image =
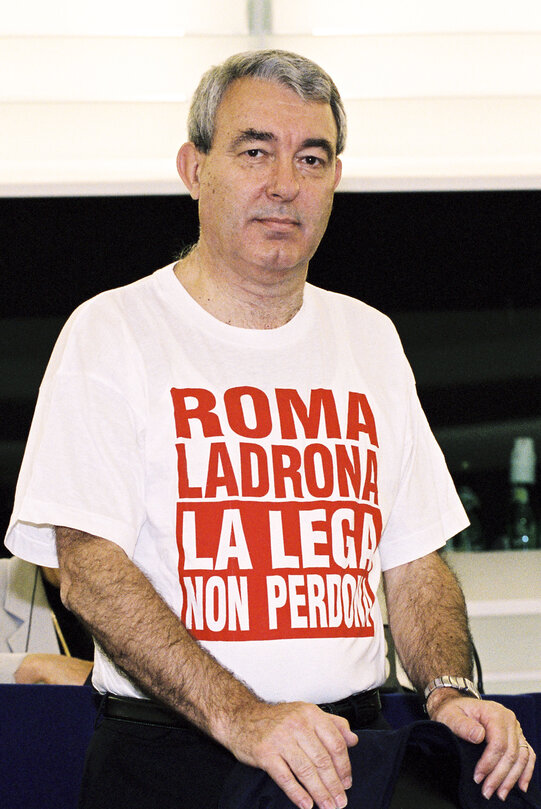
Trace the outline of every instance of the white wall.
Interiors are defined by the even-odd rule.
[[[349,116],[349,137],[342,190],[446,188],[541,188],[541,5],[535,0],[478,0],[447,3],[424,0],[336,0],[332,4],[310,0],[273,0],[271,35],[250,35],[245,0],[153,0],[95,0],[91,5],[81,0],[22,0],[10,4],[4,0],[0,21],[0,193],[6,195],[88,193],[175,193],[182,190],[174,169],[176,150],[184,138],[188,100],[203,70],[234,52],[255,47],[279,47],[295,50],[319,61],[334,77],[344,97]]]
[[[445,559],[457,575],[465,595],[473,640],[481,662],[485,694],[517,694],[541,691],[541,576],[541,550],[462,553],[445,550]],[[412,686],[397,660],[399,682],[408,687]],[[378,595],[385,621],[387,615],[382,586]]]
[[[486,693],[515,693],[538,692],[541,687],[541,551],[518,551],[467,553],[447,552],[447,560],[456,573],[463,587],[467,602],[472,634],[482,665]]]

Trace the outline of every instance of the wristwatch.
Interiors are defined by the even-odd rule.
[[[443,675],[432,680],[425,688],[424,692],[425,704],[432,692],[440,688],[453,688],[464,694],[477,699],[482,699],[481,695],[473,682],[463,677],[448,675]]]

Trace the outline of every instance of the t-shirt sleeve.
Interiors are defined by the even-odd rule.
[[[54,526],[61,525],[106,538],[120,545],[128,555],[132,554],[143,519],[144,483],[143,463],[144,435],[140,414],[141,394],[134,382],[137,376],[130,367],[137,361],[127,351],[125,336],[112,329],[108,333],[104,319],[83,316],[70,323],[58,341],[42,384],[17,486],[14,508],[5,543],[15,555],[32,562],[49,566],[57,566]]]
[[[414,560],[443,547],[447,540],[466,527],[469,521],[457,493],[442,452],[431,430],[418,398],[412,375],[408,405],[408,419],[401,472],[397,493],[379,545],[382,571]]]

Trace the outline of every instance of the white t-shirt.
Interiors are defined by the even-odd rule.
[[[385,681],[383,628],[376,596],[381,571],[433,552],[468,523],[444,462],[419,404],[412,374],[393,326],[386,316],[354,299],[306,285],[303,306],[290,323],[272,330],[241,329],[219,322],[196,303],[177,280],[171,265],[133,284],[104,293],[80,306],[68,321],[55,347],[41,389],[21,472],[6,544],[14,554],[39,564],[56,566],[53,525],[72,527],[117,542],[146,575],[190,631],[216,658],[267,700],[331,701]],[[101,691],[138,696],[138,691],[98,648],[93,683]]]

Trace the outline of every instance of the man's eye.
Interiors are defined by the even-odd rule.
[[[258,148],[254,148],[246,151],[247,156],[252,157],[250,158],[255,158],[261,155],[262,154],[262,150]]]
[[[320,158],[314,155],[307,155],[302,158],[302,159],[304,163],[310,166],[314,166],[321,165],[323,164],[323,160]]]

